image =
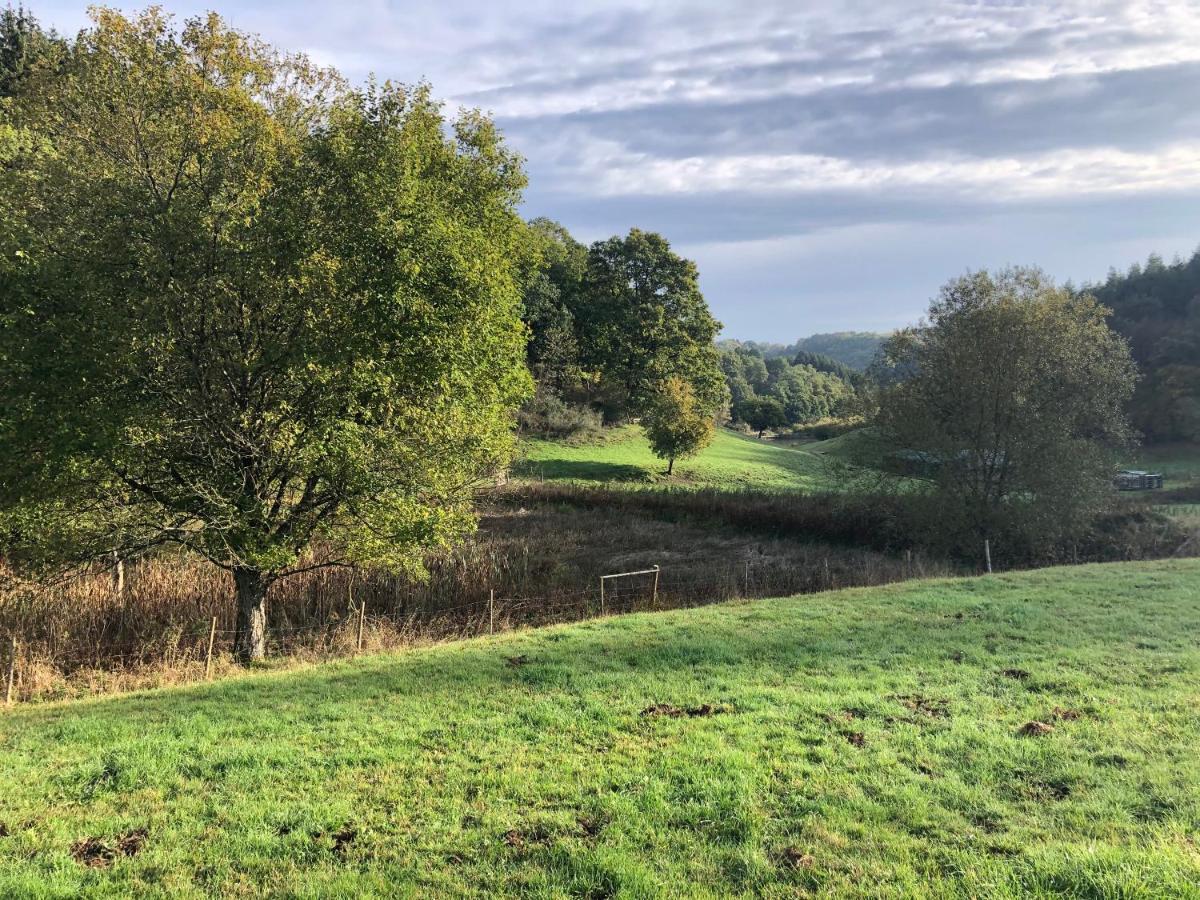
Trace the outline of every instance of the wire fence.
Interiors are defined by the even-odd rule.
[[[490,635],[512,630],[638,612],[685,608],[739,598],[790,593],[808,593],[842,586],[829,568],[799,571],[781,583],[778,570],[765,577],[747,562],[723,573],[696,575],[685,567],[659,567],[598,577],[594,585],[533,596],[507,597],[490,590],[488,596],[453,605],[410,609],[401,597],[392,598],[390,609],[376,591],[367,599],[357,600],[350,594],[343,609],[319,622],[294,624],[286,619],[270,622],[265,634],[267,657],[337,658],[362,652]],[[73,647],[66,653],[52,645],[22,646],[19,636],[10,636],[1,649],[4,703],[10,706],[17,702],[115,690],[145,684],[132,675],[170,671],[170,683],[203,680],[234,667],[238,630],[232,622],[232,609],[161,636],[134,651],[111,651],[102,639],[85,648]],[[912,566],[907,578],[925,573]],[[59,689],[45,690],[50,681],[59,684]],[[71,691],[62,690],[64,680],[72,683]]]

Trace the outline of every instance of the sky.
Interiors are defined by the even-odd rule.
[[[972,0],[933,2],[874,0],[727,0],[723,2],[494,0],[166,2],[161,5],[182,17],[213,7],[237,27],[336,67],[353,80],[429,81],[447,105],[488,109],[528,164],[525,215],[554,217],[586,242],[639,227],[660,232],[699,267],[702,288],[727,337],[787,343],[815,331],[888,329],[916,321],[943,282],[973,268],[1037,264],[1060,280],[1093,281],[1154,253],[1188,256],[1200,245],[1200,0]],[[86,23],[86,4],[25,0],[42,23],[71,34]]]

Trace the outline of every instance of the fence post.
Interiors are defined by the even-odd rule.
[[[18,648],[18,640],[15,634],[11,636],[9,662],[6,683],[5,705],[12,705],[13,701],[15,680],[16,664]]]
[[[211,677],[212,657],[217,623],[217,617],[215,616],[211,620],[210,634],[207,646],[205,674],[205,679],[209,680]]]
[[[750,593],[750,566],[751,564],[748,556],[744,562],[744,583],[743,594],[748,597]]]
[[[113,589],[116,596],[121,598],[124,594],[125,586],[125,566],[124,561],[115,549],[111,553]]]
[[[990,548],[990,540],[985,538],[984,545],[984,549],[986,566],[986,570],[989,575],[993,572]]]
[[[365,619],[365,600],[360,603],[357,630],[357,649],[360,653],[363,648],[363,639]]]
[[[495,617],[495,593],[494,588],[489,590],[488,612],[489,614],[489,635],[494,635]]]
[[[605,590],[605,580],[603,576],[600,577],[600,612],[601,616],[604,616],[606,611]]]
[[[654,577],[652,593],[652,608],[657,608],[657,602],[660,568],[660,567],[657,563],[654,567]]]

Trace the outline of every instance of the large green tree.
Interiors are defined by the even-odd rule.
[[[1029,542],[1057,540],[1084,527],[1111,489],[1110,478],[1131,437],[1124,410],[1137,378],[1127,345],[1107,324],[1108,311],[1091,298],[1056,286],[1037,269],[1014,269],[992,274],[982,271],[948,282],[921,325],[893,336],[883,350],[891,371],[899,374],[879,390],[876,423],[890,452],[919,460],[930,485],[933,515],[927,525],[960,546],[978,547],[984,539]]]
[[[283,55],[209,16],[176,28],[156,9],[132,19],[101,9],[58,70],[27,78],[9,115],[22,140],[6,144],[0,175],[0,495],[9,559],[31,565],[79,562],[113,553],[133,555],[170,545],[200,554],[233,574],[238,600],[237,652],[247,661],[264,655],[268,587],[276,580],[313,567],[370,563],[418,572],[424,551],[454,541],[473,526],[472,491],[510,458],[512,409],[528,391],[519,279],[528,245],[516,210],[525,177],[489,119],[470,112],[447,122],[425,87],[374,86],[358,92],[301,58]]]
[[[675,254],[665,237],[633,228],[628,235],[594,243],[588,252],[587,267],[575,312],[583,360],[600,375],[601,400],[611,416],[638,415],[647,410],[658,387],[674,375],[689,382],[700,406],[714,413],[728,400],[714,340],[721,326],[711,314],[698,285],[696,264]]]

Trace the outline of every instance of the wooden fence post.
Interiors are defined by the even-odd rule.
[[[14,697],[14,692],[16,665],[18,646],[18,638],[13,634],[10,644],[9,662],[6,683],[6,688],[5,701],[6,705],[12,705]]]
[[[604,616],[606,611],[605,590],[605,580],[603,576],[600,579],[600,612],[601,616]]]
[[[357,628],[357,650],[361,652],[363,648],[363,639],[365,619],[365,601],[361,601],[360,604]]]
[[[656,564],[654,567],[654,576],[652,594],[652,608],[657,608],[657,601],[659,580],[660,566]]]
[[[117,597],[123,597],[125,588],[125,566],[124,561],[115,549],[111,554],[113,587],[114,593]]]
[[[990,540],[985,538],[984,545],[984,549],[986,566],[986,570],[989,575],[993,572],[991,555],[990,550]]]
[[[495,593],[494,588],[489,590],[488,612],[489,614],[489,635],[494,634],[495,620]]]
[[[212,658],[217,622],[217,617],[215,616],[211,620],[210,634],[207,646],[205,676],[206,680],[211,679]]]

